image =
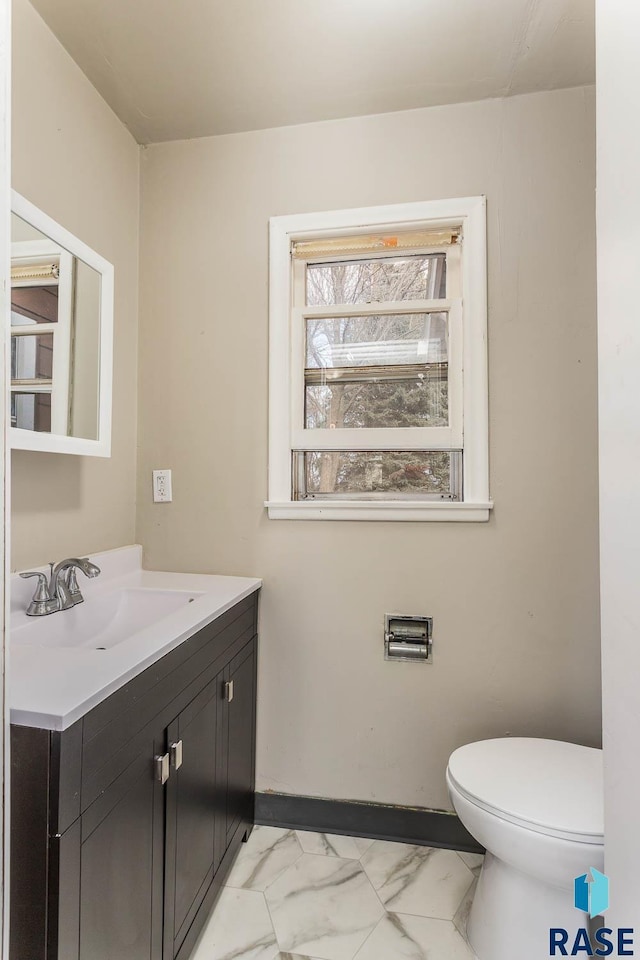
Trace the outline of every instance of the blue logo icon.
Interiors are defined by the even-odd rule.
[[[587,873],[574,879],[574,902],[577,909],[588,914],[592,918],[604,913],[609,907],[609,878],[595,868],[591,868],[592,880],[587,880]]]

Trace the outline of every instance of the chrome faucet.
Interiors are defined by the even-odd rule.
[[[38,583],[33,597],[26,610],[27,616],[43,616],[71,608],[84,600],[79,588],[75,571],[79,569],[89,578],[96,578],[101,570],[87,558],[70,558],[60,562],[56,565],[50,564],[50,574],[49,578],[43,573],[36,571],[28,571],[20,574],[21,578],[38,577]]]

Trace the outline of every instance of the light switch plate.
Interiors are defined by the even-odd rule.
[[[153,498],[154,502],[168,502],[172,501],[172,478],[170,469],[164,469],[160,470],[153,470]]]

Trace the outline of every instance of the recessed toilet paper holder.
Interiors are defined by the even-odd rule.
[[[384,646],[384,656],[386,660],[432,663],[432,633],[433,619],[429,617],[385,614]]]

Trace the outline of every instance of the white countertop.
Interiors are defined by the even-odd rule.
[[[23,580],[14,575],[11,579],[11,604],[9,660],[10,666],[10,723],[54,730],[64,730],[125,683],[238,602],[260,588],[263,581],[253,578],[150,571],[141,568],[142,547],[130,546],[90,556],[103,572],[94,580],[88,580],[79,572],[78,581],[88,610],[93,599],[112,591],[142,588],[169,591],[188,591],[198,595],[195,599],[108,649],[100,650],[94,648],[29,645],[20,641],[20,628],[26,620],[25,609],[34,591],[35,579]],[[74,610],[58,612],[42,618],[28,618],[30,629],[33,624],[74,615]]]

